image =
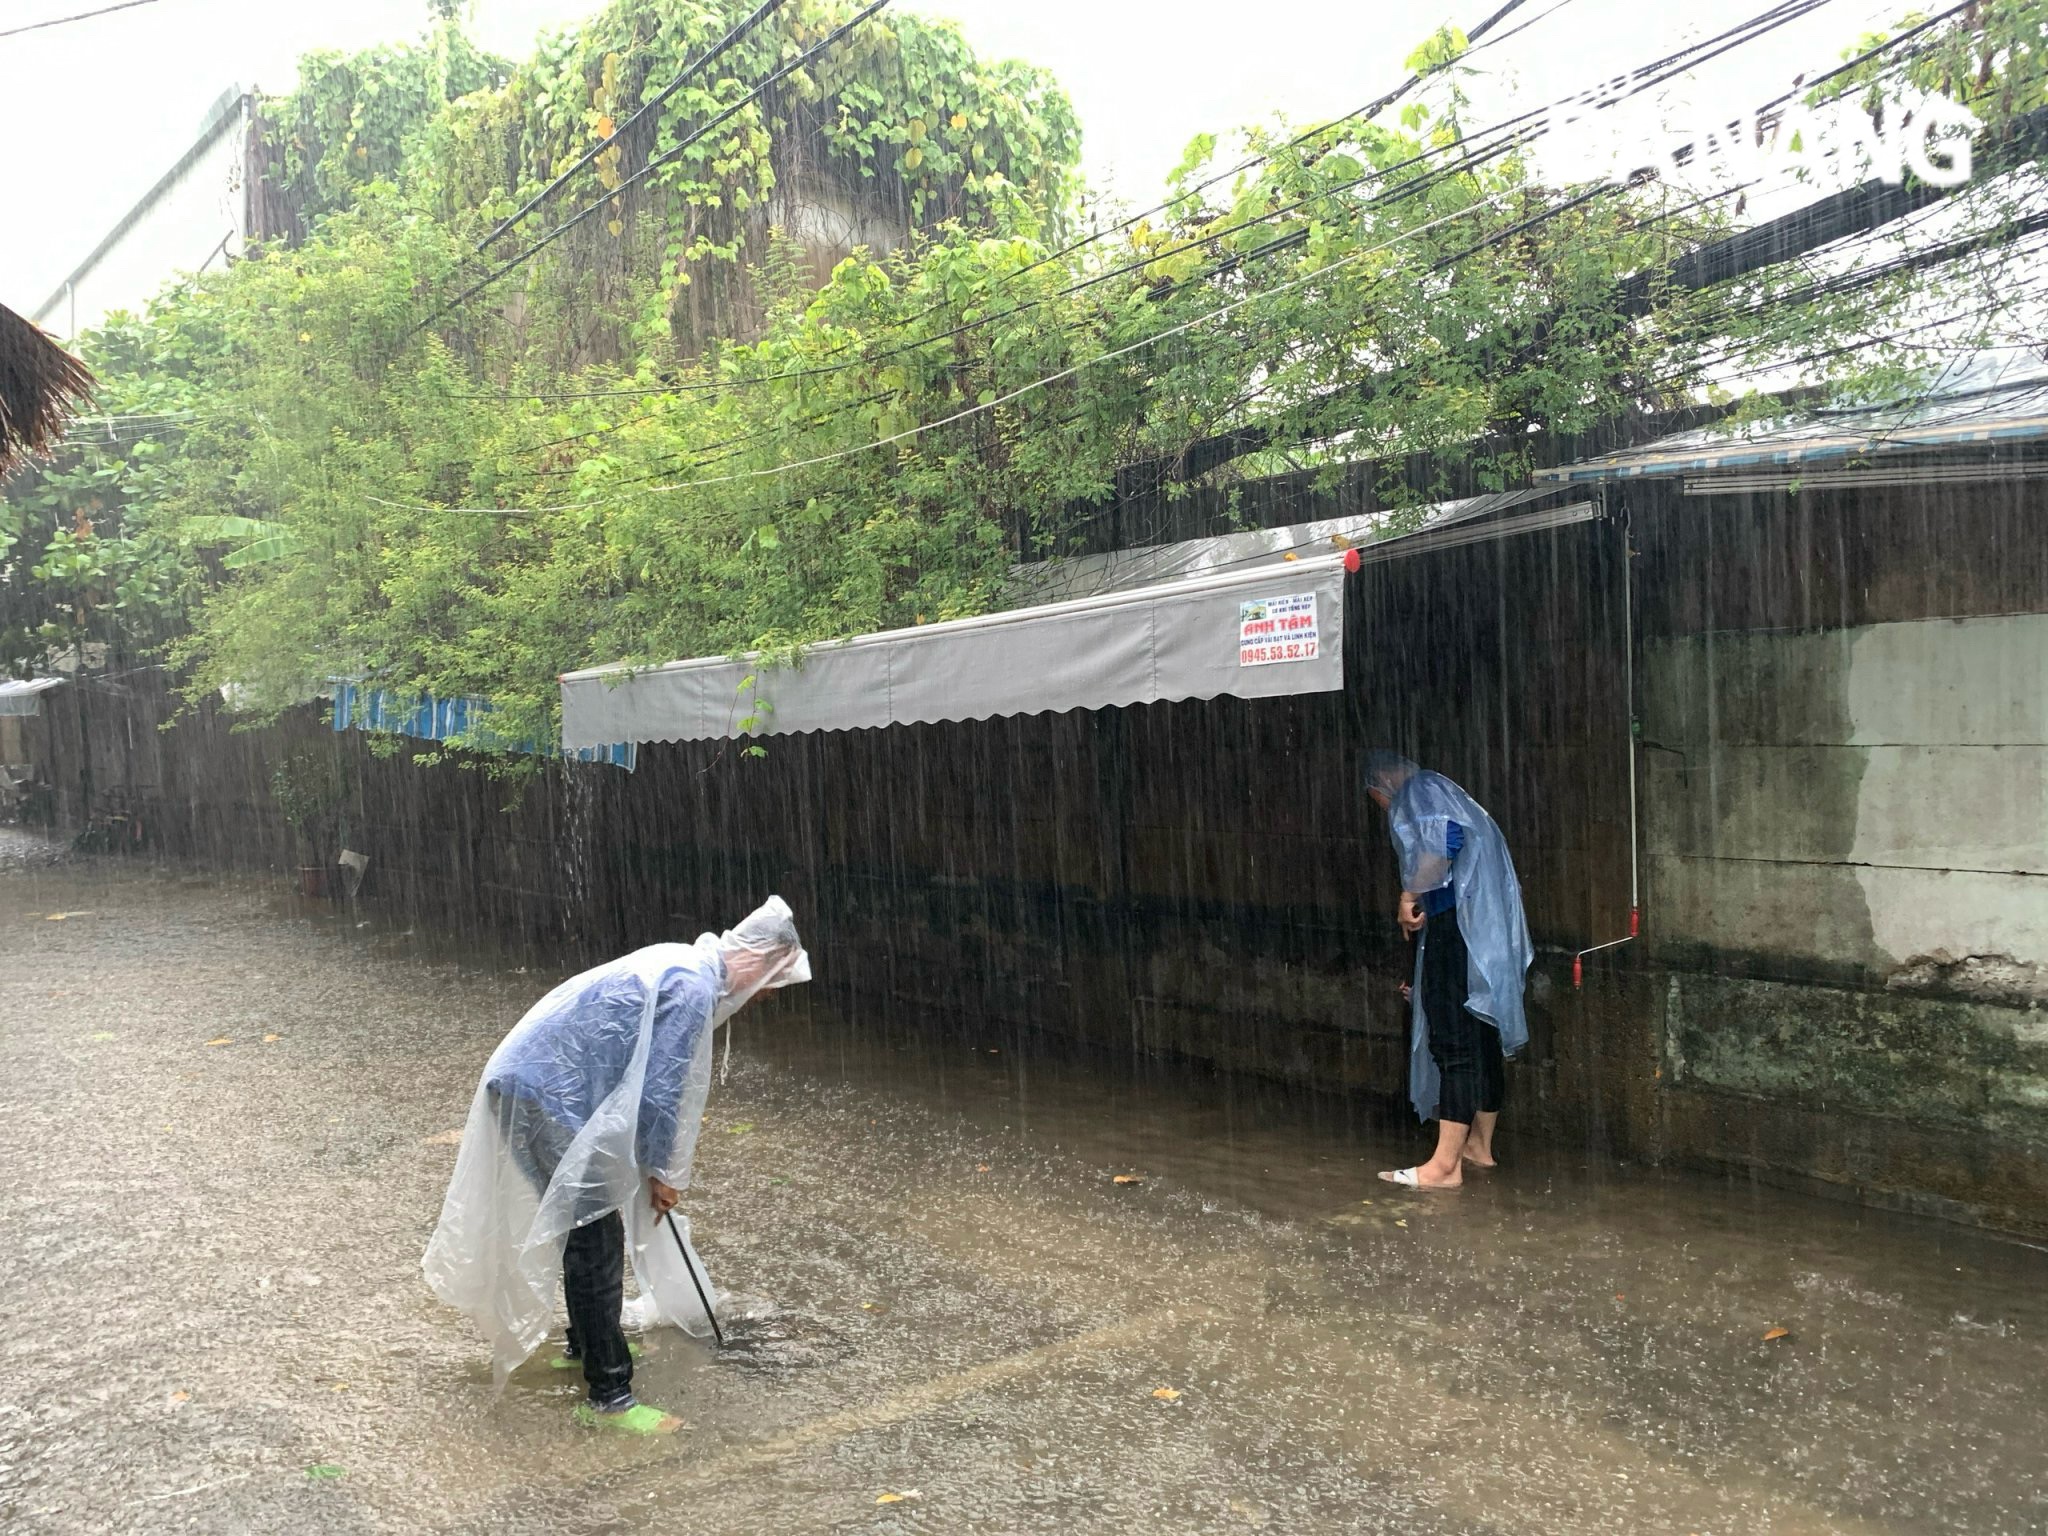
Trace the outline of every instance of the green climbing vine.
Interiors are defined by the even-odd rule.
[[[1444,30],[1416,51],[1417,88],[1385,120],[1251,131],[1258,162],[1225,171],[1214,136],[1192,142],[1162,211],[1076,248],[1078,124],[1042,70],[977,58],[953,27],[887,11],[746,103],[751,83],[818,48],[854,10],[845,0],[791,0],[761,29],[635,124],[637,112],[750,9],[738,0],[621,0],[511,67],[476,54],[445,24],[421,45],[308,65],[306,86],[265,112],[314,220],[302,245],[258,251],[88,339],[112,411],[174,424],[96,444],[84,434],[5,507],[11,566],[0,623],[17,663],[85,621],[172,657],[194,699],[227,691],[257,714],[299,702],[336,674],[491,701],[502,739],[546,739],[556,730],[557,674],[586,663],[760,650],[783,660],[830,636],[972,614],[1004,601],[1020,549],[1060,540],[1144,466],[1165,486],[1423,459],[1484,486],[1519,482],[1537,437],[1753,387],[1744,381],[1794,364],[1840,378],[1898,360],[1878,339],[1914,293],[1910,278],[1837,291],[1788,266],[1694,292],[1653,290],[1647,316],[1619,312],[1616,290],[1734,227],[1736,208],[1647,185],[1555,188],[1514,153],[1465,154],[1461,35]],[[452,300],[566,216],[615,191],[594,216],[460,305]],[[483,253],[485,236],[595,148],[595,161]],[[697,124],[731,117],[678,154]]]

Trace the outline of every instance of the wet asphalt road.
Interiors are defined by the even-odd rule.
[[[748,1305],[725,1356],[670,1332],[651,1337],[638,1388],[691,1426],[673,1441],[624,1444],[571,1423],[578,1384],[536,1361],[494,1399],[481,1342],[427,1294],[417,1274],[478,1068],[500,1034],[553,979],[422,958],[403,939],[274,900],[267,889],[115,866],[49,866],[0,848],[0,1527],[10,1531],[1105,1532],[2041,1532],[2048,1519],[2048,1255],[1953,1230],[1713,1181],[1589,1168],[1503,1133],[1503,1171],[1453,1196],[1407,1196],[1371,1182],[1372,1168],[1412,1160],[1420,1139],[1360,1133],[1257,1093],[1021,1058],[973,1035],[914,1045],[859,1040],[827,1019],[742,1018],[730,1080],[714,1089],[689,1208],[713,1274]]]

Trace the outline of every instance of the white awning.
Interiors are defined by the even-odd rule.
[[[1359,560],[1357,551],[1283,561],[968,619],[859,636],[810,648],[797,669],[763,667],[756,658],[704,658],[639,669],[621,665],[568,673],[561,678],[564,746],[571,749],[617,742],[681,741],[995,717],[1223,696],[1259,698],[1341,690],[1344,577]]]
[[[40,694],[69,681],[62,677],[39,677],[25,680],[0,680],[0,717],[17,717],[34,716],[40,713]]]

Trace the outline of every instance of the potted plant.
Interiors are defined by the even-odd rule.
[[[309,748],[300,748],[286,757],[272,772],[271,789],[281,811],[296,833],[304,862],[297,868],[301,894],[314,899],[330,897],[336,886],[336,875],[343,838],[343,809],[347,786],[338,757]]]

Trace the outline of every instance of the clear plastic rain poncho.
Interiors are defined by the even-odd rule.
[[[810,969],[787,905],[776,896],[724,935],[645,948],[565,981],[537,1003],[492,1053],[475,1094],[438,1226],[421,1261],[428,1284],[440,1299],[475,1318],[489,1339],[500,1382],[549,1336],[556,1313],[565,1238],[571,1230],[620,1209],[640,1296],[627,1305],[627,1321],[639,1326],[666,1322],[703,1335],[718,1301],[679,1216],[674,1229],[654,1215],[645,1180],[651,1175],[680,1190],[687,1188],[712,1070],[714,1031],[759,991],[810,980]]]
[[[1448,884],[1454,886],[1459,926],[1468,949],[1468,1009],[1498,1029],[1504,1054],[1513,1057],[1526,1046],[1528,1035],[1524,1005],[1524,977],[1533,957],[1520,888],[1505,839],[1487,812],[1452,780],[1392,753],[1375,752],[1367,761],[1367,783],[1390,794],[1389,821],[1405,890],[1419,897]],[[1429,1033],[1422,986],[1422,962],[1429,936],[1426,925],[1418,943],[1411,993],[1410,1094],[1420,1119],[1434,1119],[1441,1078],[1428,1048]],[[1462,846],[1452,853],[1447,830],[1452,821],[1462,828]]]

